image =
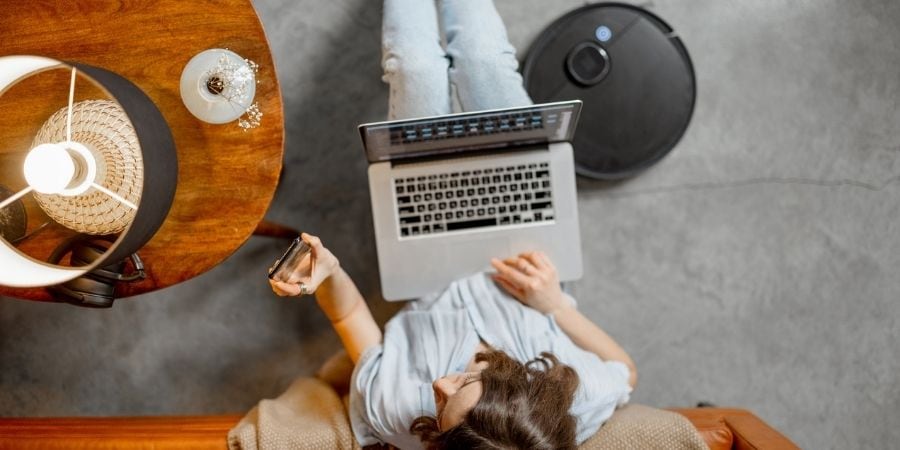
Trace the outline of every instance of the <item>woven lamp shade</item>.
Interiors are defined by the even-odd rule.
[[[97,182],[135,204],[139,204],[143,182],[143,162],[136,133],[126,114],[117,103],[107,100],[89,100],[73,104],[72,123],[72,139],[86,146],[94,154],[98,164]],[[78,232],[97,235],[113,234],[123,231],[134,219],[136,212],[108,195],[92,188],[80,195],[72,196],[50,195],[35,193],[34,197],[47,215],[57,222]],[[44,143],[54,143],[66,140],[67,108],[62,108],[50,117],[43,125],[32,143],[32,148]]]

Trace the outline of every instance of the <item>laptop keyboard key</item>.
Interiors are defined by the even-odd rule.
[[[485,218],[483,219],[478,219],[466,221],[454,222],[447,222],[447,231],[451,231],[489,226],[493,226],[497,224],[497,218]]]

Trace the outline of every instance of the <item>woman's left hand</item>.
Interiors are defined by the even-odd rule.
[[[569,305],[562,293],[556,268],[545,254],[541,252],[530,252],[521,254],[515,257],[502,260],[495,258],[491,259],[491,264],[498,272],[491,276],[499,285],[522,303],[544,314],[552,313]]]
[[[338,259],[324,246],[318,237],[303,232],[300,238],[311,247],[310,256],[304,259],[286,281],[268,280],[273,290],[278,296],[296,296],[314,293],[320,284],[336,272],[340,266]]]

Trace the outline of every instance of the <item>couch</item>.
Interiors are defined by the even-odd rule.
[[[229,415],[148,417],[87,417],[65,418],[0,418],[0,449],[38,450],[71,449],[149,449],[160,450],[191,449],[225,449],[226,433],[239,421],[242,415]],[[672,410],[687,417],[697,429],[712,450],[725,449],[792,449],[799,448],[788,439],[749,411],[729,408],[678,408]]]
[[[245,429],[248,420],[264,410],[292,414],[293,423],[282,424],[282,434],[291,434],[305,426],[303,445],[326,435],[327,448],[338,446],[332,442],[349,442],[349,421],[342,406],[341,395],[347,391],[351,364],[344,354],[338,354],[327,362],[314,377],[300,377],[278,399],[261,401],[259,406],[245,416],[237,414],[200,416],[28,418],[0,418],[0,449],[42,450],[71,449],[122,449],[126,450],[225,449],[228,432],[240,422]],[[702,446],[700,438],[713,450],[726,449],[794,449],[799,448],[783,435],[750,412],[743,409],[710,407],[700,408],[672,408],[667,412],[644,406],[630,404],[619,410],[583,448],[644,448],[647,442],[665,442],[664,434],[670,432],[668,428],[687,428],[696,445]],[[317,405],[319,410],[324,410],[329,397],[339,413],[303,413],[311,405]],[[328,441],[332,429],[342,429],[343,437],[337,441]],[[621,439],[630,433],[641,434],[641,440]],[[596,439],[604,435],[618,437],[616,441]],[[699,433],[699,437],[689,428],[691,424]],[[297,403],[298,397],[306,397]]]

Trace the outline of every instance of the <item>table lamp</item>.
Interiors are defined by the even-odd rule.
[[[15,136],[14,142],[0,142],[0,183],[6,196],[0,198],[0,218],[7,211],[25,211],[28,231],[24,236],[4,233],[0,243],[0,284],[11,287],[32,288],[58,285],[94,275],[111,265],[119,264],[150,240],[165,219],[173,200],[177,181],[177,159],[172,135],[161,113],[146,94],[125,78],[107,70],[78,63],[68,63],[40,56],[0,56],[0,101],[16,85],[32,77],[60,77],[59,70],[67,74],[68,102],[60,105],[45,104],[59,97],[53,90],[58,83],[44,81],[41,89],[15,93],[18,98],[31,97],[22,108],[22,116],[39,116],[33,111],[56,110],[40,123],[17,124],[15,131],[3,134]],[[61,247],[94,237],[109,241],[91,261],[76,260],[74,252],[67,265],[59,255]],[[76,84],[93,96],[102,97],[76,100]],[[29,145],[22,145],[22,135],[33,137]],[[22,228],[20,223],[10,228]]]

